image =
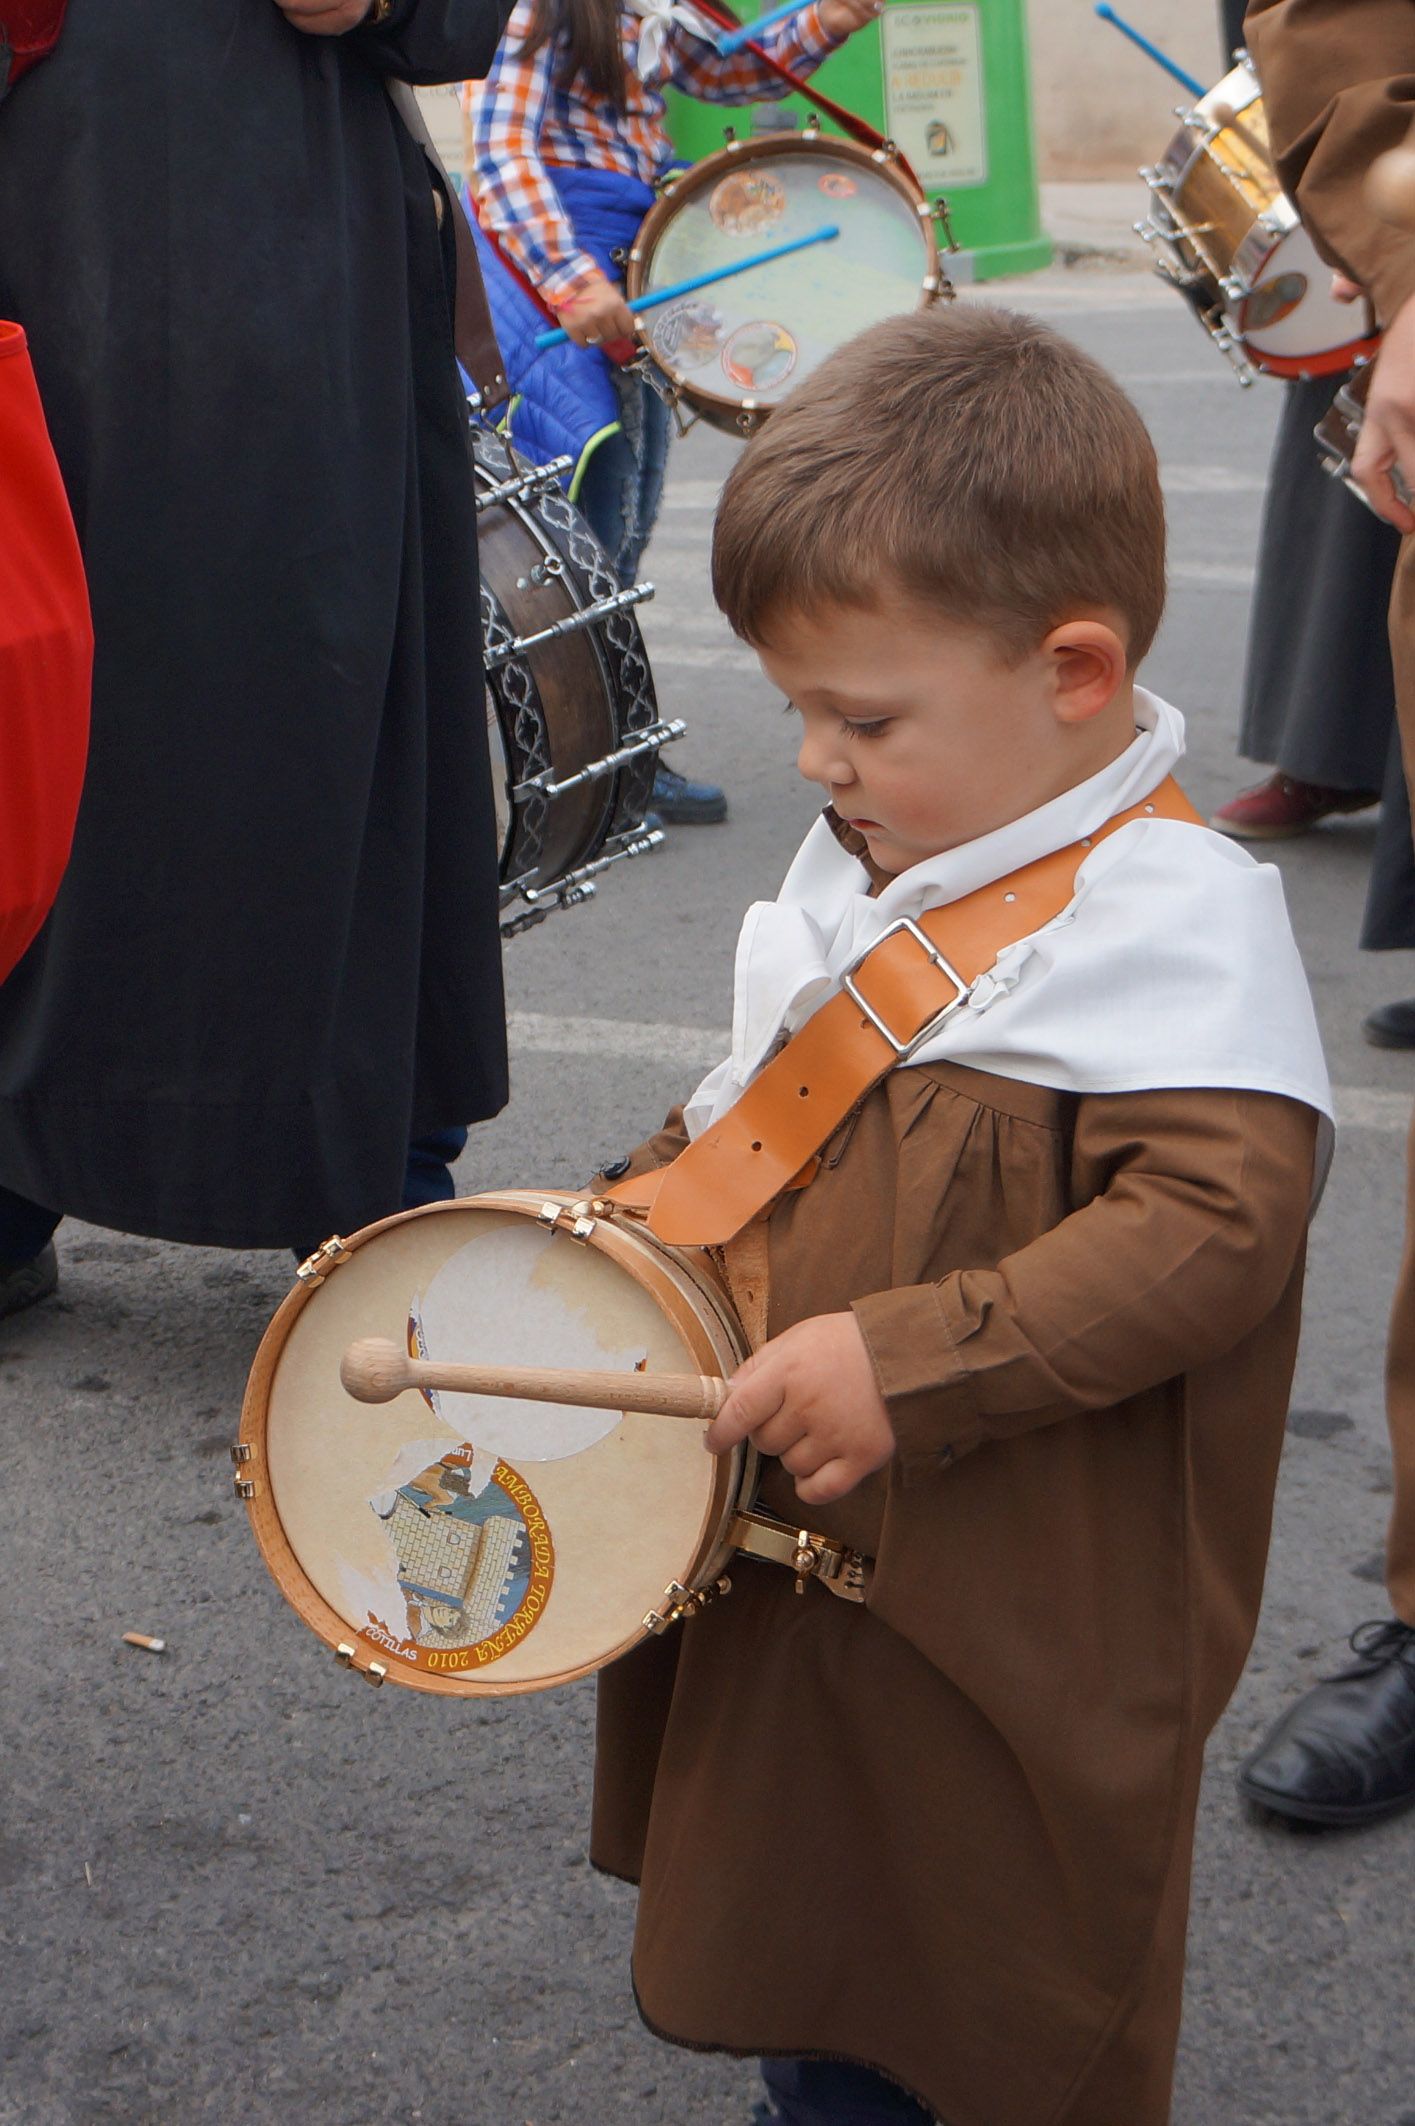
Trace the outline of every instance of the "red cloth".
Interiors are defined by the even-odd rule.
[[[52,451],[23,333],[19,325],[0,321],[0,977],[2,981],[37,933],[57,890],[69,853],[86,759],[93,641],[83,566],[65,492]]]
[[[26,70],[51,51],[59,36],[68,0],[0,0],[0,53],[8,45],[10,52],[9,83],[14,84]]]

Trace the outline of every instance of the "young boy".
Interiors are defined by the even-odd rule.
[[[724,1244],[728,1270],[767,1248],[766,1334],[708,1437],[715,1452],[748,1439],[763,1453],[765,1508],[872,1559],[863,1605],[744,1557],[727,1598],[607,1672],[602,1681],[592,1857],[642,1885],[633,1974],[649,2026],[679,2043],[761,2055],[774,2117],[799,2125],[933,2119],[955,2126],[1159,2126],[1168,2118],[1202,1745],[1236,1682],[1256,1621],[1299,1314],[1306,1224],[1329,1106],[1320,1046],[1276,874],[1198,824],[1167,778],[1183,746],[1181,717],[1134,682],[1164,605],[1164,518],[1153,449],[1135,408],[1098,366],[1034,320],[961,303],[875,328],[836,354],[748,447],[722,493],[713,550],[716,598],[801,719],[800,771],[829,797],[774,902],[750,910],[737,953],[733,1053],[619,1175],[669,1166],[649,1217],[664,1239]],[[963,925],[956,983],[896,926],[887,986],[854,965],[900,919]],[[898,1038],[914,987],[940,1015],[913,1046]],[[835,1098],[814,1166],[806,1110]],[[795,1184],[771,1194],[772,1160]]]

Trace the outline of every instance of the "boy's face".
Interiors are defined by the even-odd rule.
[[[1097,772],[1131,743],[1133,725],[1122,641],[1102,622],[1083,621],[1057,629],[1021,663],[1008,662],[994,636],[933,613],[917,602],[900,600],[872,607],[786,614],[772,624],[770,645],[757,645],[763,671],[788,698],[802,719],[798,771],[825,791],[839,816],[864,834],[873,863],[891,875],[1011,822]],[[1089,641],[1109,636],[1116,646],[1108,676],[1101,673]]]

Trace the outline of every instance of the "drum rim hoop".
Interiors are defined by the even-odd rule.
[[[325,1280],[296,1282],[268,1324],[252,1362],[243,1399],[237,1444],[252,1456],[238,1468],[238,1477],[255,1475],[257,1490],[245,1502],[260,1555],[285,1602],[330,1651],[353,1640],[385,1668],[387,1680],[412,1689],[461,1698],[530,1695],[594,1675],[650,1636],[643,1626],[604,1656],[544,1678],[497,1680],[487,1673],[433,1672],[406,1664],[344,1619],[315,1587],[289,1540],[269,1480],[265,1443],[272,1388],[280,1360],[297,1320]],[[634,1220],[596,1219],[598,1247],[664,1306],[664,1312],[706,1372],[721,1372],[713,1340],[664,1258],[704,1296],[726,1344],[736,1343],[739,1361],[748,1349],[726,1297],[682,1250],[670,1248],[637,1229]],[[683,1585],[694,1588],[709,1584],[733,1550],[726,1534],[736,1510],[755,1493],[757,1456],[740,1448],[717,1462],[698,1540]],[[566,1208],[585,1199],[559,1191],[490,1191],[391,1214],[341,1240],[351,1255],[395,1228],[431,1216],[459,1215],[469,1207],[536,1217],[551,1202]],[[638,1277],[635,1263],[649,1268],[652,1278]]]
[[[769,133],[726,144],[679,173],[645,216],[627,260],[625,292],[629,301],[646,291],[648,271],[664,229],[685,202],[696,197],[711,181],[706,173],[781,154],[826,153],[853,162],[884,177],[914,207],[925,247],[925,262],[916,309],[926,309],[938,300],[947,285],[932,217],[927,210],[927,196],[897,156],[869,148],[842,135],[812,131]],[[689,403],[698,404],[706,417],[727,416],[726,425],[734,431],[744,414],[759,421],[770,414],[771,405],[748,407],[742,398],[711,390],[652,352],[644,343],[647,356]]]

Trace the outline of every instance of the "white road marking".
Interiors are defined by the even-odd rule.
[[[1171,565],[1168,571],[1170,586],[1223,589],[1251,590],[1257,573],[1251,565],[1214,563],[1184,562]]]
[[[677,645],[666,641],[649,643],[650,662],[655,669],[676,667],[738,672],[760,676],[760,668],[754,653],[735,645],[712,648]]]
[[[616,1056],[631,1059],[708,1067],[729,1053],[731,1039],[729,1030],[656,1022],[625,1021],[516,1011],[508,1016],[508,1031],[512,1048],[523,1052],[594,1057]],[[1334,1088],[1339,1128],[1404,1134],[1411,1122],[1412,1093],[1353,1085]]]
[[[1412,1093],[1387,1089],[1338,1086],[1333,1088],[1339,1128],[1397,1132],[1403,1134],[1410,1128],[1412,1113]]]
[[[1267,485],[1266,474],[1247,474],[1223,464],[1177,465],[1162,466],[1162,483],[1171,492],[1189,494],[1262,493]],[[661,505],[664,512],[712,512],[716,507],[721,491],[721,483],[710,479],[683,479],[666,488]]]
[[[669,1024],[569,1016],[516,1011],[508,1014],[508,1036],[512,1047],[526,1052],[591,1056],[615,1055],[635,1059],[708,1065],[721,1059],[731,1047],[729,1031]]]
[[[1161,483],[1167,491],[1180,494],[1264,493],[1267,485],[1266,473],[1244,474],[1225,464],[1175,464],[1161,466]]]

